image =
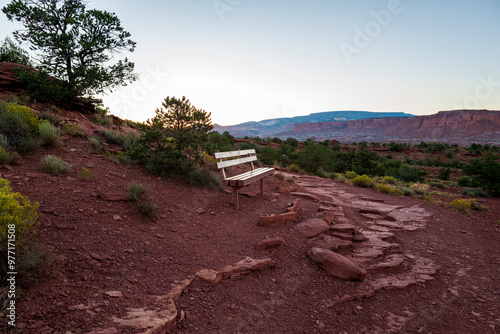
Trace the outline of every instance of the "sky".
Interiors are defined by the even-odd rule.
[[[280,1],[274,0],[90,0],[87,7],[114,12],[137,45],[135,52],[121,54],[135,63],[140,79],[103,97],[104,103],[115,116],[136,121],[143,121],[154,116],[166,96],[187,97],[195,107],[210,112],[214,123],[225,125],[282,117],[290,117],[325,111],[354,110],[385,112],[405,112],[417,115],[433,114],[441,110],[464,109],[500,109],[500,0],[348,0],[313,1],[299,0]],[[0,13],[0,39],[19,28]]]

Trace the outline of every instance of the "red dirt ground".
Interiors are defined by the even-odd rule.
[[[299,182],[282,181],[275,176],[265,178],[265,196],[240,197],[241,211],[236,212],[231,205],[232,195],[223,191],[191,187],[180,181],[158,178],[146,173],[142,167],[114,163],[102,155],[93,154],[83,138],[63,137],[64,147],[45,149],[25,157],[21,165],[0,169],[1,177],[10,181],[13,190],[40,204],[41,217],[38,237],[53,252],[54,260],[46,275],[17,301],[17,328],[22,333],[139,333],[135,328],[117,326],[112,317],[123,318],[129,309],[148,307],[154,298],[170,291],[171,285],[205,268],[217,270],[248,257],[259,259],[269,257],[276,263],[275,267],[251,273],[234,280],[224,280],[213,287],[197,278],[176,303],[181,316],[173,332],[178,333],[500,333],[500,258],[500,199],[485,198],[483,204],[489,207],[488,212],[459,213],[447,207],[408,197],[399,197],[378,193],[373,189],[361,189],[330,180],[337,188],[356,197],[371,197],[388,204],[410,207],[417,204],[431,214],[424,228],[411,232],[395,231],[392,241],[398,243],[403,251],[432,260],[441,267],[432,280],[399,289],[383,289],[370,297],[329,306],[333,300],[355,293],[364,283],[343,281],[331,277],[306,256],[309,245],[293,228],[293,224],[277,227],[259,227],[258,217],[286,212],[287,205],[298,198],[288,190],[305,191]],[[126,201],[112,202],[96,197],[97,192],[123,193],[131,181],[148,186],[147,196],[159,204],[158,218],[154,221],[142,218],[135,207]],[[72,171],[61,176],[42,175],[39,159],[48,154],[57,155],[72,165]],[[255,249],[257,242],[270,237],[283,237],[286,241],[285,248],[266,253]],[[315,216],[323,203],[303,198],[299,222]],[[345,207],[344,213],[353,225],[361,223],[359,212]],[[78,171],[84,166],[92,171],[91,181],[78,180]],[[115,299],[106,295],[107,291],[120,291],[123,296]],[[257,183],[245,191],[258,191]]]

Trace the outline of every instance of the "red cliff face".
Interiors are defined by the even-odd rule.
[[[313,137],[320,139],[334,139],[342,141],[398,141],[412,143],[417,143],[421,141],[436,141],[468,145],[473,142],[482,143],[500,144],[500,111],[484,110],[457,110],[455,111],[443,111],[433,115],[407,118],[390,118],[368,119],[340,122],[308,123],[297,124],[290,130],[278,135],[283,136],[291,136],[303,139]]]
[[[20,67],[26,69],[37,72],[33,68],[23,65],[12,63],[4,62],[0,62],[0,92],[13,93],[21,93],[23,90],[22,84],[18,78],[14,76],[13,72],[14,68]]]

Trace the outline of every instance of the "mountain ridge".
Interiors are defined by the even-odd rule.
[[[242,134],[250,136],[277,137],[283,138],[293,137],[300,140],[304,140],[313,137],[317,140],[333,139],[343,142],[363,141],[382,142],[405,142],[409,144],[414,144],[423,141],[434,141],[448,143],[457,143],[461,145],[469,145],[473,143],[500,145],[500,110],[455,110],[441,111],[435,114],[422,116],[373,118],[366,118],[354,120],[326,122],[314,122],[291,124],[281,127],[280,131],[268,131],[266,136],[258,132],[256,126],[252,129],[256,134],[244,134],[248,132],[248,127],[237,128],[239,126],[223,127],[223,131],[228,131],[233,135],[237,137]],[[221,131],[219,126],[216,130]]]
[[[224,126],[215,124],[213,129],[221,133],[227,131],[238,137],[250,136],[252,137],[259,136],[261,137],[274,136],[278,133],[287,131],[297,124],[320,122],[345,121],[374,118],[405,117],[415,117],[415,115],[402,112],[377,112],[348,110],[342,111],[335,111],[317,112],[306,115],[290,117],[274,118],[257,121],[246,122],[234,125]]]

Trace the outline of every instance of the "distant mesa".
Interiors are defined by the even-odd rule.
[[[467,146],[473,143],[500,145],[500,110],[452,110],[450,111],[442,111],[432,115],[418,116],[405,113],[388,112],[344,111],[325,112],[290,118],[280,118],[258,122],[249,122],[231,126],[223,126],[215,125],[214,129],[221,133],[227,131],[236,137],[278,137],[284,139],[292,137],[302,141],[313,137],[317,140],[333,139],[343,142],[357,142],[361,141],[374,142],[403,142],[414,144],[424,141],[431,142],[456,143]]]

